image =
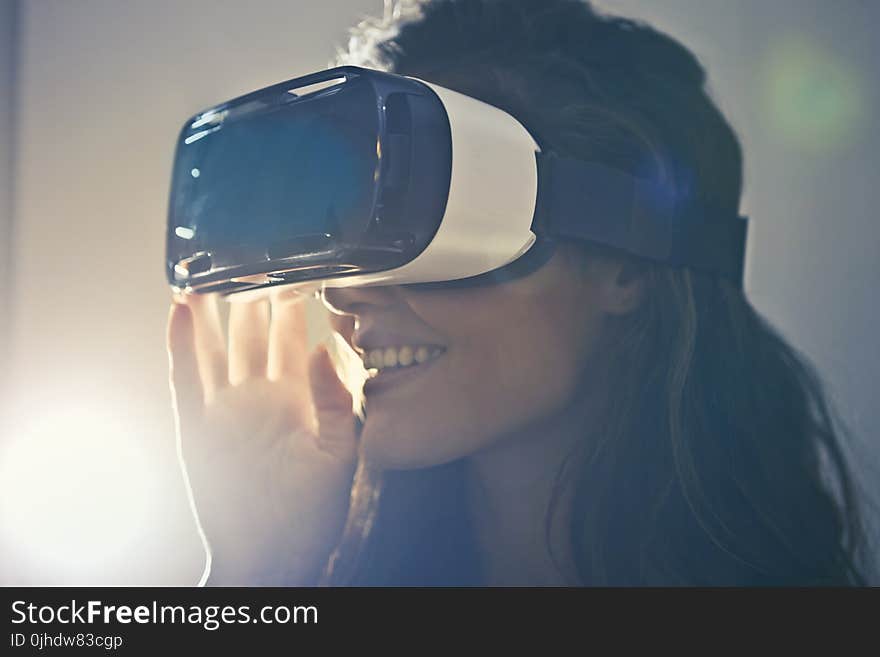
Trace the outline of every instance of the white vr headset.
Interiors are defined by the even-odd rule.
[[[663,263],[693,268],[726,277],[741,286],[747,222],[743,216],[723,216],[712,207],[677,201],[665,187],[607,166],[542,150],[527,129],[509,113],[469,96],[418,79],[346,65],[281,83],[217,105],[189,119],[182,129],[176,149],[168,217],[167,278],[178,290],[256,296],[281,285],[309,292],[321,287],[405,284],[452,286],[481,284],[519,276],[546,262],[557,240],[585,240]]]

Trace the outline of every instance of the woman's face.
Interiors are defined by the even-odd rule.
[[[430,358],[423,363],[384,372],[365,388],[366,421],[361,436],[365,458],[379,467],[404,469],[433,466],[473,454],[528,424],[557,411],[573,396],[598,338],[604,314],[600,275],[588,275],[580,253],[563,245],[544,266],[521,279],[489,286],[450,290],[425,290],[404,286],[326,289],[323,302],[332,311],[331,323],[368,362],[389,351],[402,361],[416,363],[417,356]],[[380,378],[390,373],[384,385]],[[353,316],[355,331],[350,330]]]

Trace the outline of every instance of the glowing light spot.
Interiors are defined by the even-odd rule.
[[[810,40],[803,35],[791,35],[780,40],[770,53],[763,73],[764,103],[767,117],[772,128],[792,144],[812,149],[834,149],[847,144],[856,133],[864,113],[864,88],[861,76],[855,66]]]
[[[200,175],[200,170],[197,168],[193,168],[191,171],[191,176],[194,178],[198,178]]]
[[[125,563],[135,541],[141,537],[144,523],[153,522],[155,490],[149,466],[150,458],[142,447],[142,440],[129,424],[111,410],[83,404],[61,409],[48,405],[4,437],[0,454],[0,532],[4,543],[45,568],[60,568],[69,576],[85,576],[101,568]],[[56,408],[54,413],[46,413],[45,408]]]
[[[180,238],[189,240],[194,237],[195,233],[194,229],[187,227],[179,226],[175,228],[175,234]]]

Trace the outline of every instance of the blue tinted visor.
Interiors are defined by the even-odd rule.
[[[451,168],[449,125],[442,104],[429,87],[411,79],[343,67],[278,84],[207,110],[186,121],[178,140],[172,180],[167,233],[167,278],[173,286],[230,292],[267,285],[373,272],[400,266],[413,259],[427,246],[442,221]]]

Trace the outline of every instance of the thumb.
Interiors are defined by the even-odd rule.
[[[317,444],[320,449],[333,455],[345,463],[353,462],[357,452],[355,424],[351,395],[337,375],[326,346],[322,344],[311,354],[309,361],[309,378],[317,425]]]

